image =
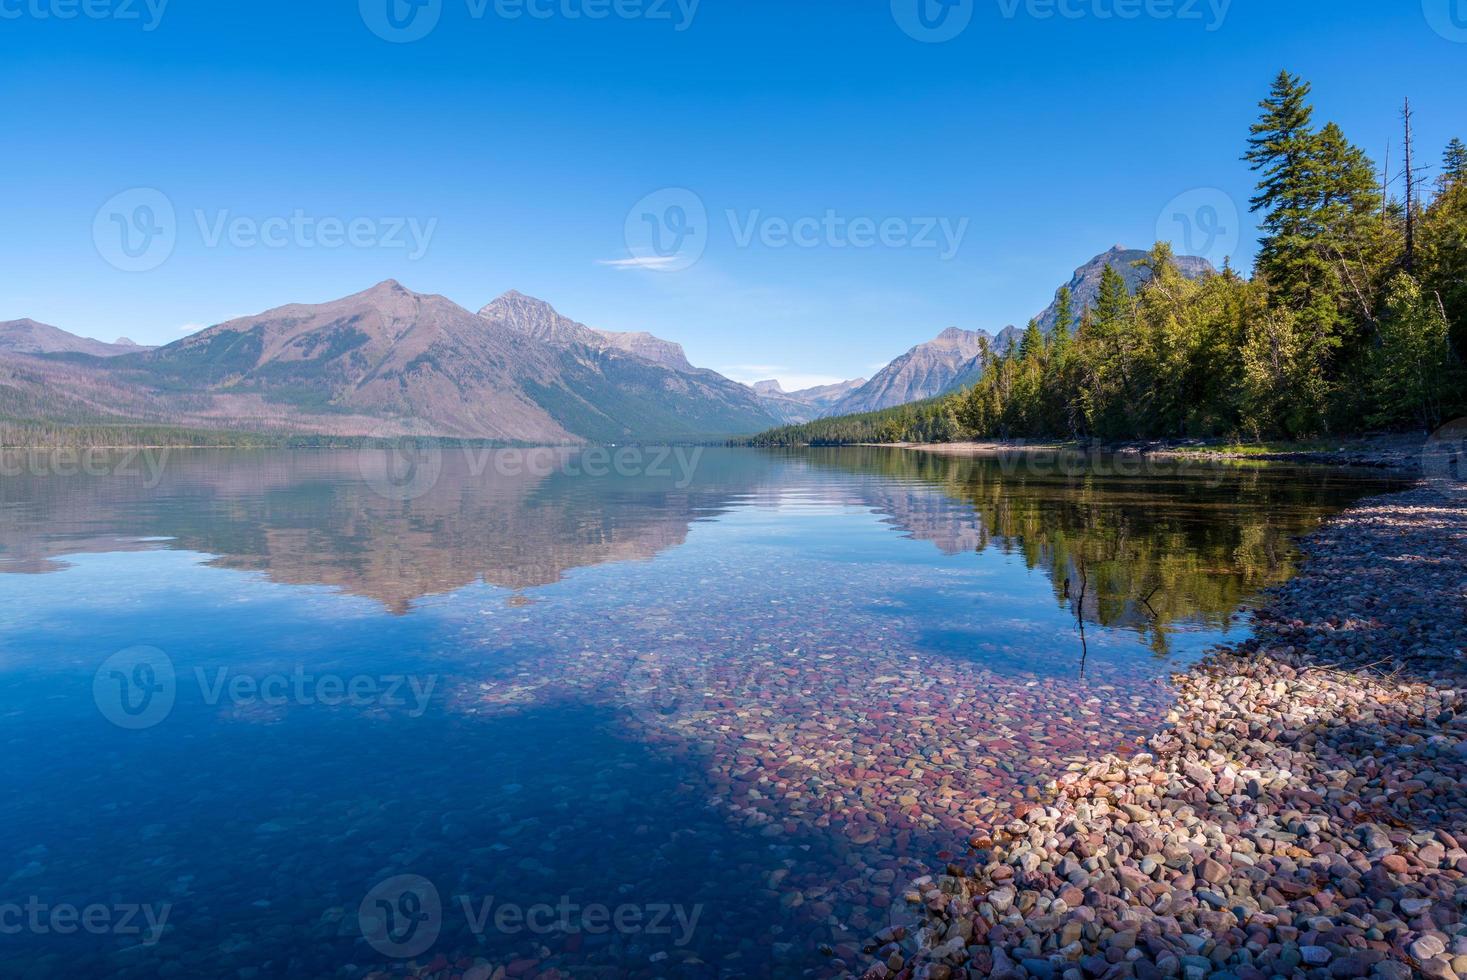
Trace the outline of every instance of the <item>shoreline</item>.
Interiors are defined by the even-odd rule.
[[[885,444],[887,448],[898,448],[944,456],[965,457],[997,456],[1016,453],[1101,452],[1179,462],[1220,462],[1235,461],[1278,462],[1387,469],[1416,473],[1421,472],[1421,458],[1429,437],[1422,435],[1396,435],[1306,443],[1268,443],[1256,445],[1215,443],[1133,442],[1109,444],[1051,441],[974,441],[950,443],[905,443]]]
[[[1467,552],[1467,495],[1421,486],[1363,501],[1303,539],[1305,560],[1298,576],[1271,593],[1258,613],[1254,636],[1175,676],[1179,697],[1165,727],[1136,755],[1075,760],[1051,787],[1052,802],[1024,810],[995,841],[976,841],[976,864],[912,883],[887,928],[867,944],[867,978],[1173,977],[1260,980],[1270,977],[1467,977]]]

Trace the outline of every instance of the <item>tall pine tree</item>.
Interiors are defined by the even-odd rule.
[[[1453,138],[1448,145],[1444,153],[1441,178],[1443,189],[1462,182],[1467,176],[1467,147],[1459,138]]]
[[[1250,201],[1251,211],[1263,214],[1264,233],[1255,267],[1282,291],[1293,292],[1296,284],[1304,284],[1306,293],[1312,254],[1309,242],[1315,197],[1311,187],[1315,136],[1312,129],[1313,107],[1307,102],[1312,86],[1284,70],[1274,81],[1269,95],[1260,105],[1262,117],[1252,126],[1244,159],[1260,174],[1258,192]],[[1307,294],[1290,297],[1308,303]]]

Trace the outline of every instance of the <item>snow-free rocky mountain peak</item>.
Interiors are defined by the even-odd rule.
[[[154,424],[382,437],[415,434],[541,443],[717,438],[760,430],[778,422],[750,389],[712,372],[691,368],[678,347],[645,335],[603,333],[574,323],[543,302],[510,293],[478,315],[439,295],[419,294],[390,279],[361,292],[325,303],[293,304],[214,326],[165,347],[82,359],[59,359],[55,350],[27,349],[0,360],[0,400],[60,420],[87,416]],[[54,336],[45,346],[63,346]]]
[[[620,333],[593,329],[561,315],[546,302],[511,290],[481,309],[478,315],[502,324],[521,333],[555,344],[578,344],[600,350],[619,350],[645,359],[677,371],[691,372],[696,370],[688,361],[681,345],[643,332]]]

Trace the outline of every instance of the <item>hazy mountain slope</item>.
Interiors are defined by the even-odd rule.
[[[764,407],[786,424],[809,421],[824,415],[840,400],[868,382],[864,378],[785,393],[777,380],[757,382],[753,388]]]
[[[932,341],[917,346],[890,363],[865,384],[841,399],[826,414],[841,415],[867,412],[926,399],[947,391],[958,378],[970,374],[986,343],[991,345],[993,338],[986,332],[949,328]]]
[[[543,342],[554,351],[561,369],[558,384],[536,379],[527,386],[533,398],[567,429],[597,442],[639,439],[714,438],[759,431],[779,420],[750,389],[715,372],[690,366],[678,345],[644,334],[618,334],[595,330],[564,317],[546,302],[511,291],[483,308],[478,316],[503,330]]]
[[[111,344],[71,334],[56,327],[26,318],[19,320],[0,322],[0,352],[23,354],[83,354],[99,357],[110,357],[147,350],[123,338]]]

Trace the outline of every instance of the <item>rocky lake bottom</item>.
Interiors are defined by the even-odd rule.
[[[831,976],[868,969],[872,935],[917,924],[910,891],[990,847],[1006,825],[1032,811],[1076,760],[1141,753],[1178,702],[1170,676],[1221,643],[1247,639],[1249,605],[1296,572],[1298,536],[1393,480],[1325,469],[936,459],[898,451],[700,451],[687,471],[627,470],[598,477],[562,464],[542,472],[445,450],[426,481],[383,480],[384,461],[363,453],[199,453],[65,470],[31,461],[0,478],[0,774],[13,790],[0,801],[0,925],[12,926],[0,955],[4,976],[473,977]]]

